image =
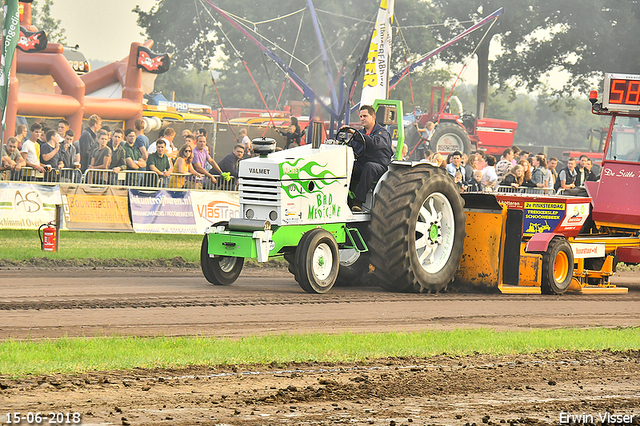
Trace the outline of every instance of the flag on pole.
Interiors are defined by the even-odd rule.
[[[2,129],[5,129],[5,118],[7,106],[11,66],[20,34],[20,22],[18,0],[4,0],[4,18],[2,38],[2,49],[0,59],[0,109],[2,113]]]
[[[375,26],[370,45],[364,73],[364,80],[360,105],[372,105],[375,99],[387,99],[389,66],[391,53],[392,36],[391,25],[393,21],[395,0],[381,0]]]

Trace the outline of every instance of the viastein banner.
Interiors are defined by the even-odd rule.
[[[366,64],[365,64],[363,88],[360,105],[372,105],[375,99],[387,99],[389,79],[389,65],[391,54],[392,35],[391,26],[393,21],[395,0],[381,0],[374,31],[371,40]]]
[[[63,204],[65,221],[69,230],[116,231],[132,231],[132,226],[129,215],[128,198],[128,192],[127,188],[111,187],[97,187],[74,185],[64,185],[60,188]]]
[[[61,204],[61,198],[60,191],[58,186],[49,186],[30,184],[4,183],[0,183],[0,228],[5,229],[38,229],[40,225],[55,220],[55,208],[56,204]]]
[[[196,234],[196,223],[190,195],[190,191],[172,191],[166,190],[152,191],[136,190],[130,189],[129,194],[134,232],[147,233],[177,233]]]
[[[197,231],[198,234],[203,234],[206,228],[218,222],[227,221],[231,218],[241,218],[239,196],[238,192],[207,191],[190,191],[196,223]]]

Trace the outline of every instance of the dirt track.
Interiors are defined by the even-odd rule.
[[[515,424],[560,424],[560,413],[593,415],[595,421],[606,412],[640,416],[640,353],[561,353],[499,357],[480,356],[459,358],[444,356],[428,359],[393,359],[355,365],[316,365],[201,367],[177,371],[136,371],[92,373],[78,377],[45,377],[0,381],[0,422],[6,422],[6,411],[80,411],[83,415],[83,424],[379,424],[422,424],[463,425],[511,421]],[[613,281],[630,287],[629,295],[564,295],[559,297],[516,295],[446,293],[436,295],[392,294],[372,287],[336,288],[326,295],[306,295],[287,273],[280,270],[246,269],[237,283],[228,287],[212,287],[201,276],[199,270],[126,269],[19,269],[0,270],[3,291],[0,300],[0,338],[38,338],[113,334],[128,335],[192,335],[237,336],[272,333],[410,330],[479,327],[506,329],[606,326],[640,326],[640,274],[632,272],[619,273]]]

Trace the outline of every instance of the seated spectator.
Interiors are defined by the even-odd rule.
[[[234,148],[232,152],[225,157],[219,164],[220,167],[223,172],[228,172],[232,176],[237,179],[238,177],[238,171],[239,161],[243,158],[244,152],[244,147],[238,143]]]
[[[482,192],[482,187],[481,183],[482,175],[482,171],[478,170],[474,170],[472,177],[467,183],[467,187],[466,192]]]
[[[93,152],[91,156],[89,168],[95,170],[105,170],[102,172],[97,173],[92,173],[90,181],[95,184],[105,184],[109,183],[110,173],[106,173],[110,168],[112,157],[112,151],[107,145],[109,141],[108,132],[101,129],[96,135],[98,146]]]
[[[53,182],[57,181],[57,174],[59,169],[64,167],[64,164],[61,158],[60,151],[60,145],[56,131],[49,130],[46,135],[46,143],[41,144],[40,153],[41,151],[40,160],[41,165],[46,168],[44,180],[46,182]]]
[[[169,187],[174,188],[202,189],[202,184],[196,181],[196,179],[201,179],[202,175],[195,170],[192,163],[193,157],[193,149],[189,144],[185,144],[180,149],[172,170],[172,174],[170,178]],[[185,179],[185,176],[179,176],[178,174],[182,175],[189,174],[191,179]]]
[[[501,186],[505,186],[509,187],[518,188],[523,184],[524,178],[524,170],[521,165],[517,164],[505,175],[503,179],[499,184]]]
[[[481,184],[483,188],[483,191],[492,191],[494,188],[497,181],[497,175],[495,169],[496,160],[494,156],[490,155],[486,155],[486,165],[482,172],[482,177]]]
[[[150,154],[149,155],[147,161],[147,170],[156,173],[160,181],[162,187],[167,187],[172,167],[171,161],[165,152],[166,148],[165,141],[161,139],[156,142],[156,151]]]
[[[21,168],[26,165],[26,161],[23,159],[18,150],[18,139],[15,137],[10,137],[5,144],[2,145],[1,159],[0,164],[0,180],[19,180]]]

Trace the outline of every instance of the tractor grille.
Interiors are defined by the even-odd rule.
[[[256,204],[274,206],[280,206],[281,197],[280,196],[280,180],[247,178],[239,178],[239,189],[240,203],[244,205],[251,204]]]

